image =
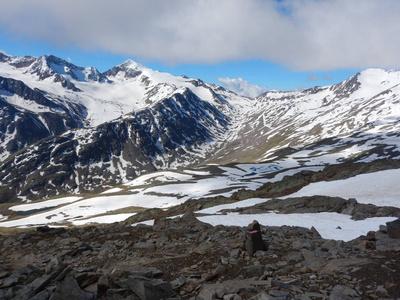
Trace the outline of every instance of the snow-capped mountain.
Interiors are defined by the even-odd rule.
[[[221,163],[226,163],[234,161],[258,161],[274,158],[276,152],[283,149],[290,152],[297,151],[296,148],[320,142],[326,139],[343,138],[353,135],[363,136],[364,140],[375,139],[378,147],[382,142],[389,143],[388,149],[397,149],[400,126],[400,72],[377,69],[367,69],[345,81],[331,86],[311,88],[303,91],[287,92],[268,92],[255,99],[252,111],[246,116],[245,121],[238,131],[237,138],[230,142],[217,160]],[[354,156],[359,152],[365,151],[362,147],[358,150],[349,148],[349,154]],[[332,140],[325,142],[331,144]],[[249,151],[249,145],[253,150]],[[319,152],[324,153],[320,148]]]
[[[0,144],[2,164],[0,168],[0,203],[28,196],[31,200],[59,194],[84,192],[126,182],[144,173],[160,169],[170,169],[209,163],[251,162],[279,159],[294,160],[299,166],[306,161],[316,164],[338,163],[346,160],[361,161],[384,158],[400,158],[399,146],[400,94],[400,72],[377,69],[368,69],[339,84],[292,92],[268,92],[254,99],[239,96],[221,87],[183,76],[179,77],[149,69],[129,60],[101,74],[94,68],[81,68],[53,56],[15,58],[0,54],[0,104],[2,108],[0,122]]]
[[[188,89],[198,97],[225,111],[234,109],[225,99],[231,100],[239,106],[245,106],[249,100],[216,86],[205,84],[201,80],[175,76],[151,70],[130,60],[101,74],[93,67],[84,68],[75,66],[68,62],[53,56],[29,57],[11,57],[0,53],[0,104],[2,108],[0,124],[0,161],[4,160],[9,155],[43,138],[60,134],[70,129],[96,126],[116,119],[126,114],[149,108],[161,101],[183,92]]]

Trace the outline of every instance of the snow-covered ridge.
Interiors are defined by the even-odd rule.
[[[59,58],[53,56],[27,57],[12,57],[3,54],[0,60],[0,76],[20,80],[32,88],[38,88],[50,94],[55,98],[61,97],[67,101],[81,104],[88,108],[87,122],[91,126],[96,126],[120,117],[125,114],[149,107],[162,100],[173,95],[179,88],[188,88],[201,99],[216,105],[221,105],[221,98],[233,106],[237,104],[243,106],[243,102],[248,102],[245,98],[228,91],[221,89],[224,95],[217,95],[211,86],[197,79],[189,78],[183,76],[179,77],[149,69],[131,60],[127,60],[123,63],[110,69],[102,74],[94,67],[79,67]]]

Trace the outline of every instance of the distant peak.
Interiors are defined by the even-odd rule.
[[[119,66],[126,68],[135,69],[141,69],[145,68],[144,66],[132,60],[133,59],[129,59],[127,60]]]

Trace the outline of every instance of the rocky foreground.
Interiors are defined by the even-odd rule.
[[[400,239],[389,238],[384,225],[378,232],[371,232],[350,242],[346,242],[323,239],[316,230],[289,226],[277,227],[261,226],[262,236],[269,248],[265,251],[258,251],[251,257],[244,246],[246,228],[221,226],[213,227],[197,220],[193,214],[187,214],[182,217],[156,219],[154,226],[122,224],[65,229],[42,227],[32,230],[0,234],[0,299],[206,299],[400,299]]]

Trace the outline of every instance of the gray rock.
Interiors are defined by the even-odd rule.
[[[228,291],[224,288],[223,288],[216,290],[216,292],[215,293],[217,298],[222,299],[223,297],[227,292]]]
[[[311,251],[306,249],[302,249],[301,252],[304,258],[304,259],[308,260],[306,259],[311,259],[316,257],[316,255],[314,251]]]
[[[170,282],[171,286],[173,290],[177,289],[184,285],[186,282],[186,277],[184,275],[180,275],[180,277]]]
[[[230,253],[230,257],[234,258],[238,258],[240,253],[240,249],[238,248],[234,248],[236,249],[232,249],[232,251]]]
[[[390,222],[388,222],[386,223],[387,227],[387,232],[389,237],[395,239],[400,239],[400,219],[397,219],[397,220]]]
[[[10,275],[8,271],[4,271],[0,272],[0,279],[4,278]]]
[[[207,242],[204,242],[202,243],[197,247],[193,250],[193,252],[198,254],[203,255],[203,254],[207,253],[208,250],[212,247],[211,244]]]
[[[387,233],[387,226],[383,225],[380,225],[379,227],[379,231],[384,232],[382,233]]]
[[[217,274],[221,274],[225,272],[226,271],[226,267],[222,265],[218,265],[214,270],[215,273]]]
[[[72,299],[77,300],[85,300],[85,295],[72,275],[68,274],[58,285],[55,291],[50,298],[50,300]]]
[[[327,263],[327,262],[325,259],[321,258],[309,258],[311,259],[307,259],[302,262],[303,266],[310,269],[312,271],[316,271],[324,267]]]
[[[172,297],[174,294],[170,283],[160,280],[150,280],[146,281],[142,280],[138,280],[134,278],[128,277],[127,282],[128,287],[130,288],[140,300],[145,300],[160,299]]]
[[[325,295],[317,292],[308,292],[303,295],[302,294],[301,300],[310,300],[323,299],[323,300],[327,299]]]
[[[205,286],[200,292],[197,296],[196,299],[197,300],[211,300],[215,299],[216,295],[215,291],[213,289],[209,289]]]
[[[277,280],[273,280],[271,283],[272,288],[273,287],[277,287],[281,289],[284,289],[289,290],[293,287],[290,284],[282,282]]]
[[[3,288],[8,288],[13,286],[17,284],[21,276],[19,274],[15,273],[3,280],[3,282],[0,287]]]
[[[80,240],[74,237],[70,237],[72,238],[66,238],[62,239],[59,243],[62,245],[68,245],[76,243],[80,242],[78,241]]]
[[[304,248],[309,250],[313,250],[315,248],[313,244],[310,240],[306,239],[301,239],[303,240],[297,240],[292,242],[292,248],[297,250],[304,249]]]
[[[223,300],[242,300],[242,297],[240,295],[236,294],[227,294],[223,296]]]
[[[245,267],[244,266],[242,273],[243,271],[243,275],[248,278],[255,277],[260,277],[264,274],[265,268],[265,266],[261,265],[253,265]]]
[[[153,243],[149,242],[138,242],[133,245],[134,250],[135,249],[155,250],[153,249],[155,249],[155,245]]]
[[[278,290],[270,290],[269,293],[271,296],[282,299],[290,299],[290,294],[284,291]]]
[[[48,300],[50,298],[51,294],[51,292],[49,290],[45,290],[41,292],[30,298],[28,299],[31,300]],[[2,299],[1,296],[0,294],[0,299]]]
[[[336,285],[332,290],[329,299],[332,300],[343,300],[352,299],[356,298],[361,299],[360,296],[357,291],[347,286],[343,285]]]
[[[303,260],[303,256],[300,252],[296,251],[293,251],[289,253],[285,258],[288,262],[298,262],[302,260]]]

